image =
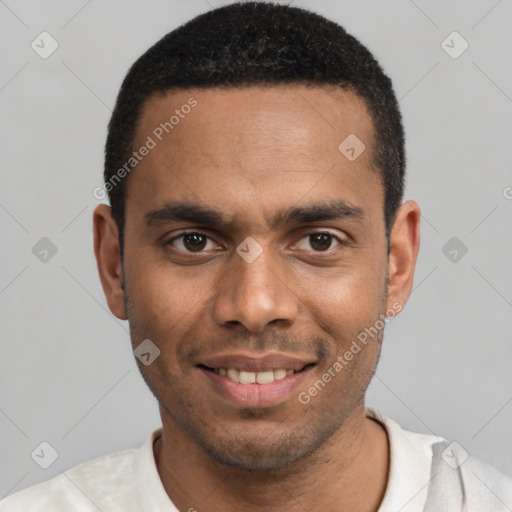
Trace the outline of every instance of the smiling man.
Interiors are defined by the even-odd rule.
[[[105,184],[112,206],[99,205],[94,212],[95,251],[101,281],[110,310],[117,318],[129,320],[132,345],[145,381],[159,402],[162,427],[154,431],[140,449],[114,453],[82,464],[57,477],[6,498],[1,511],[257,511],[484,511],[512,510],[512,484],[508,478],[439,437],[412,433],[365,405],[365,394],[377,364],[386,323],[403,309],[411,291],[419,241],[420,210],[415,201],[402,202],[405,164],[403,128],[392,84],[368,50],[336,24],[308,11],[284,6],[249,2],[210,11],[167,35],[135,62],[123,83],[109,127],[106,149]]]

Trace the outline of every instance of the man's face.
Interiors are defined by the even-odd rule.
[[[348,350],[364,329],[375,325],[388,306],[386,293],[387,255],[384,215],[384,196],[380,175],[372,167],[373,126],[362,100],[351,92],[329,92],[325,88],[285,87],[182,91],[152,97],[145,106],[138,125],[134,148],[140,148],[150,135],[156,144],[127,179],[124,261],[125,300],[134,348],[149,338],[162,352],[149,366],[139,365],[144,378],[174,425],[185,430],[208,453],[222,463],[250,469],[279,468],[310,454],[335,432],[361,403],[379,356],[382,330],[366,344],[307,404],[298,399]],[[153,131],[193,96],[198,104],[158,141]],[[352,161],[337,148],[352,133],[367,146],[360,156]],[[242,380],[257,377],[266,384],[234,383],[235,370],[243,370]],[[211,215],[198,218],[198,209],[216,211],[219,218]]]

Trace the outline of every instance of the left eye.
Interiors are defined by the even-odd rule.
[[[307,235],[300,240],[297,245],[297,248],[303,250],[326,251],[330,249],[334,242],[339,245],[340,243],[339,239],[335,236],[329,233],[320,232],[318,233],[314,233]],[[309,247],[305,247],[305,245],[309,245]]]
[[[181,250],[189,252],[200,252],[204,250],[208,245],[209,241],[213,244],[207,235],[203,233],[199,232],[187,232],[189,233],[184,233],[168,241],[167,243]]]

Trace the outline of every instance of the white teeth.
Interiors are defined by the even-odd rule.
[[[214,372],[223,376],[227,376],[231,380],[243,384],[252,384],[256,383],[261,384],[267,384],[293,374],[295,371],[291,369],[280,369],[257,372],[244,371],[231,368],[215,368]]]
[[[238,381],[242,384],[254,384],[256,381],[256,373],[252,372],[242,371],[240,371],[238,377]]]
[[[277,369],[279,370],[274,370],[274,380],[278,380],[282,379],[287,376],[286,369]]]
[[[269,371],[265,371],[259,372],[256,374],[256,382],[259,384],[266,384],[274,381],[274,371],[270,370]]]
[[[238,370],[230,368],[228,369],[227,370],[227,377],[232,380],[236,382],[239,382],[239,379],[238,381],[239,374]]]

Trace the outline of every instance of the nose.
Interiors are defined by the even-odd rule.
[[[291,326],[297,318],[299,311],[299,299],[287,285],[284,281],[285,275],[278,262],[270,260],[267,249],[262,254],[250,264],[237,254],[233,256],[232,266],[228,272],[221,280],[218,285],[218,290],[214,297],[212,311],[213,318],[217,325],[226,326],[236,326],[243,325],[249,332],[262,332],[268,324]]]

